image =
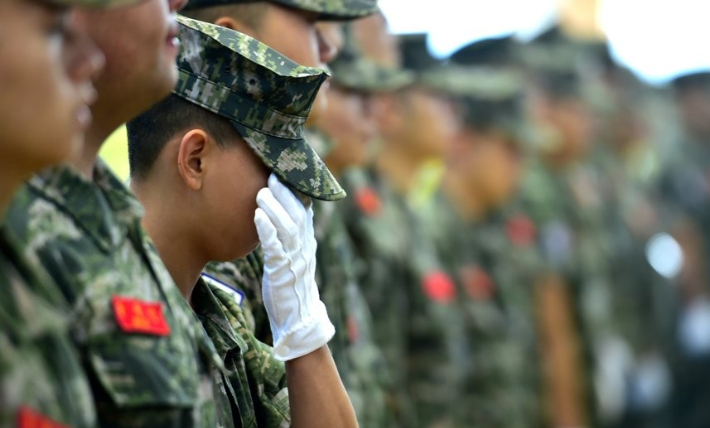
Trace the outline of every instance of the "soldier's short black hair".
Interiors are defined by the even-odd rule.
[[[263,1],[253,1],[255,2],[239,3],[213,6],[191,9],[189,1],[187,8],[179,13],[190,18],[209,23],[213,23],[221,17],[227,16],[236,19],[245,25],[255,30],[259,29],[263,22],[267,8],[269,2]]]
[[[138,181],[145,180],[166,144],[177,134],[191,129],[198,128],[202,129],[212,136],[220,147],[227,147],[242,139],[229,120],[212,112],[174,95],[170,96],[131,121],[127,125],[129,162],[131,179]]]

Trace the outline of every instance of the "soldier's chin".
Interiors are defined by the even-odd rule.
[[[314,102],[310,113],[308,118],[306,122],[306,126],[317,126],[319,121],[322,117],[328,106],[327,91],[322,88],[318,94]]]

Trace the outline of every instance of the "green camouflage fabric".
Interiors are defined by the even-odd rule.
[[[208,277],[210,281],[200,279],[193,293],[192,305],[224,362],[232,398],[236,404],[240,421],[236,426],[246,428],[285,428],[290,426],[291,421],[289,400],[284,363],[278,361],[273,358],[273,349],[256,339],[246,320],[243,308],[233,296],[222,287],[232,288],[226,281],[230,279],[214,273]],[[215,285],[215,281],[219,281],[221,285]]]
[[[316,13],[318,20],[324,20],[343,21],[361,18],[373,14],[379,10],[376,0],[261,0],[264,1],[268,1],[303,11]],[[190,0],[185,8],[187,10],[200,9],[214,6],[249,3],[260,0]]]
[[[273,342],[268,317],[264,305],[261,291],[264,257],[261,247],[258,248],[243,258],[227,262],[210,262],[203,271],[208,275],[217,278],[244,294],[241,309],[248,329],[262,342],[272,346]]]
[[[216,416],[229,412],[228,404],[221,400],[221,363],[211,342],[160,260],[150,248],[149,239],[140,225],[142,209],[132,193],[100,162],[95,169],[92,181],[87,180],[69,167],[58,167],[33,177],[17,195],[7,213],[7,228],[21,245],[22,254],[34,269],[47,271],[53,280],[53,285],[69,303],[71,316],[68,329],[81,357],[82,364],[90,379],[100,425],[104,427],[190,427],[223,426]],[[115,297],[135,299],[140,302],[159,304],[170,332],[166,335],[134,333],[122,326],[112,302]]]
[[[532,132],[526,122],[524,107],[524,87],[523,76],[510,70],[488,67],[467,67],[460,73],[452,73],[449,77],[453,80],[452,87],[460,88],[457,94],[465,125],[480,131],[488,131],[501,132],[510,138],[512,143],[521,145],[530,140]]]
[[[6,235],[5,229],[0,230],[0,322],[0,427],[17,426],[23,419],[36,422],[39,418],[72,428],[93,428],[96,422],[96,414],[88,382],[78,356],[69,337],[66,301],[48,283],[38,279],[37,270],[29,267]]]
[[[516,211],[495,213],[477,221],[463,221],[445,201],[439,201],[439,214],[436,220],[439,229],[444,231],[437,245],[441,258],[449,270],[454,273],[464,308],[466,332],[471,344],[471,369],[466,377],[465,392],[456,416],[458,426],[536,427],[542,426],[541,362],[538,358],[538,335],[534,310],[534,280],[540,272],[542,265],[537,248],[537,239],[534,223],[525,215]]]
[[[343,88],[361,92],[391,92],[399,90],[414,83],[414,75],[406,70],[383,66],[363,56],[356,45],[350,23],[344,26],[344,46],[333,61],[328,64],[331,71],[333,84]]]
[[[321,298],[328,309],[329,316],[336,328],[336,335],[329,343],[330,350],[356,413],[360,426],[378,428],[392,427],[394,410],[387,405],[392,402],[393,393],[387,365],[379,348],[374,342],[373,334],[372,315],[355,276],[356,259],[342,216],[335,204],[321,202],[314,204],[314,229],[318,244],[316,256],[316,277],[319,285]]]
[[[561,171],[553,171],[536,162],[530,166],[524,185],[525,208],[535,223],[540,235],[539,246],[547,268],[562,275],[573,296],[573,309],[586,366],[585,375],[590,403],[592,422],[606,426],[618,421],[624,410],[627,385],[619,380],[630,377],[631,361],[617,358],[620,352],[633,357],[639,314],[648,309],[633,308],[653,287],[652,282],[640,284],[641,276],[634,278],[625,274],[641,261],[632,261],[644,253],[632,252],[634,243],[615,212],[615,200],[607,193],[611,188],[590,158],[585,164],[571,165]],[[638,295],[639,288],[648,290]]]
[[[343,180],[353,197],[341,204],[343,215],[358,257],[363,261],[356,272],[373,315],[373,329],[375,341],[381,348],[391,372],[396,395],[397,417],[400,425],[410,427],[448,426],[452,425],[458,398],[462,393],[462,382],[467,369],[467,342],[463,328],[462,312],[458,306],[455,285],[451,276],[444,271],[431,243],[423,232],[417,218],[401,196],[397,194],[372,171],[349,171]]]
[[[345,197],[345,193],[320,158],[305,140],[303,127],[319,89],[328,76],[325,70],[300,66],[267,46],[250,37],[225,28],[178,16],[180,27],[179,37],[181,42],[178,58],[179,81],[173,92],[178,96],[228,119],[261,160],[290,187],[316,199],[337,200]]]

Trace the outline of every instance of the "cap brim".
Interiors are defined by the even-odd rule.
[[[245,126],[232,119],[231,123],[246,142],[267,167],[271,170],[285,183],[290,187],[312,198],[327,201],[335,201],[345,198],[346,193],[312,147],[303,139],[286,139],[265,134]]]
[[[347,21],[362,18],[378,12],[379,8],[376,1],[372,0],[347,0],[325,1],[311,1],[301,2],[298,0],[271,0],[277,3],[290,7],[315,13],[320,21]]]

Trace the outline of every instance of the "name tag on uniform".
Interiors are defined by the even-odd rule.
[[[242,305],[245,299],[245,294],[233,287],[228,285],[205,273],[202,273],[201,278],[209,285],[211,285],[227,293],[232,296],[239,306],[243,306]]]
[[[21,406],[17,415],[17,427],[20,428],[70,428],[69,427],[54,421],[26,406]]]
[[[165,318],[161,302],[148,302],[133,298],[114,296],[112,299],[112,303],[116,320],[119,327],[122,331],[129,333],[136,333],[160,336],[166,336],[170,334],[170,327]]]

